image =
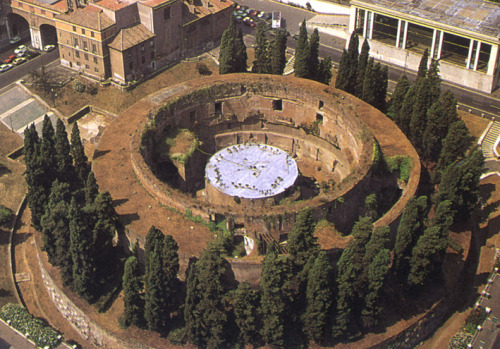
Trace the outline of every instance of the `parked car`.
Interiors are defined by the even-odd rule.
[[[251,27],[255,27],[256,25],[254,20],[247,16],[243,20],[244,24],[246,24],[246,25]]]
[[[19,45],[14,51],[17,57],[23,57],[26,53],[28,49],[27,48],[25,45]]]
[[[269,13],[265,13],[262,17],[265,21],[266,19],[266,21],[271,19],[272,17],[273,16]]]
[[[7,63],[8,64],[12,62],[16,57],[16,55],[11,55],[7,57],[4,61],[4,63]]]
[[[50,45],[46,45],[43,47],[43,51],[48,52],[53,50],[57,47],[55,45],[49,44]]]
[[[0,66],[0,73],[7,71],[13,67],[13,65],[11,64],[3,64],[1,65]]]
[[[235,17],[236,24],[237,23],[242,23],[243,19],[243,17],[239,15]]]
[[[25,57],[19,57],[15,59],[14,59],[12,63],[14,65],[20,65],[28,61],[27,60]]]
[[[263,18],[264,15],[265,17],[266,13],[264,11],[260,11],[258,15],[256,16],[259,18]]]
[[[259,12],[260,11],[255,10],[251,10],[249,13],[250,16],[257,16]]]
[[[33,58],[39,55],[39,52],[37,51],[33,51],[29,50],[26,52],[24,58],[25,56],[28,60],[29,59]]]
[[[9,41],[10,44],[15,44],[19,42],[20,40],[21,42],[21,38],[18,36],[16,36],[12,38]]]

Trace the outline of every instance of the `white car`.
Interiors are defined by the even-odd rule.
[[[12,64],[4,64],[0,65],[0,73],[10,70],[10,69],[14,67],[13,66]]]
[[[28,49],[27,48],[25,45],[20,45],[19,47],[14,50],[14,54],[15,53],[17,57],[23,57],[26,53]]]
[[[50,45],[45,45],[43,48],[44,51],[47,52],[54,50],[57,47],[54,45],[48,44]]]
[[[21,38],[18,36],[16,36],[11,39],[9,41],[10,44],[15,44],[19,42],[20,40],[21,42]]]

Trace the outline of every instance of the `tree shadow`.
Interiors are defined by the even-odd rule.
[[[121,205],[129,201],[128,197],[123,199],[119,199],[113,200],[113,207],[116,207]]]
[[[487,183],[485,184],[481,184],[480,187],[480,194],[482,202],[487,202],[491,197],[493,192],[495,192],[496,188],[497,187],[493,184],[491,183]]]
[[[14,297],[14,296],[10,290],[5,290],[7,289],[0,288],[0,298]]]
[[[0,177],[4,175],[5,174],[10,174],[11,172],[11,170],[6,166],[2,164],[0,164]]]
[[[499,207],[500,205],[500,201],[497,201],[484,205],[480,211],[480,223],[486,223],[488,220],[491,214],[495,212]]]
[[[136,213],[133,213],[129,214],[125,214],[119,215],[120,222],[121,222],[123,226],[129,225],[130,224],[135,221],[140,219],[140,216]]]
[[[102,156],[103,156],[111,151],[112,150],[95,150],[93,156],[92,160],[93,159],[94,160]]]
[[[13,237],[13,243],[14,245],[18,245],[23,243],[29,239],[33,234],[34,233],[24,232],[20,232],[22,233],[17,232]]]

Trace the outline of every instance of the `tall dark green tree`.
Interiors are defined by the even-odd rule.
[[[348,47],[348,50],[344,52],[341,58],[338,76],[337,74],[336,88],[343,90],[354,95],[357,81],[356,75],[357,76],[359,50],[359,37],[354,31],[351,35]],[[347,56],[343,59],[344,55]]]
[[[52,122],[48,116],[49,115],[45,115],[42,126],[42,135],[40,151],[40,156],[43,164],[44,180],[43,184],[47,191],[47,195],[49,195],[52,183],[55,179],[57,174],[56,170],[57,168],[55,146],[55,134]]]
[[[424,218],[427,207],[427,199],[424,195],[418,198],[414,197],[409,200],[403,212],[402,217],[397,230],[396,241],[394,249],[394,261],[393,268],[397,277],[401,281],[406,280],[409,270],[409,261],[411,257],[412,251],[418,239],[423,232],[424,228]]]
[[[366,66],[365,71],[363,85],[363,89],[360,98],[364,101],[373,106],[376,102],[376,94],[377,74],[374,68],[375,66],[374,59],[370,58]]]
[[[443,140],[442,147],[437,166],[437,171],[443,171],[450,165],[455,161],[464,157],[467,150],[471,145],[471,138],[468,130],[465,124],[461,119],[451,124],[445,139]]]
[[[218,348],[227,347],[228,334],[225,333],[225,327],[227,324],[227,315],[224,305],[224,298],[226,294],[226,290],[223,283],[223,276],[226,270],[225,260],[220,256],[220,252],[215,244],[210,244],[204,251],[196,263],[195,273],[196,283],[196,302],[192,303],[190,307],[185,307],[186,324],[186,330],[187,336],[190,342],[200,347],[213,348]],[[190,314],[186,314],[187,309],[193,312]]]
[[[391,98],[390,102],[392,117],[396,124],[400,125],[400,112],[402,108],[404,101],[405,96],[408,91],[410,87],[410,83],[406,75],[404,73],[399,79],[396,86]]]
[[[423,235],[419,238],[417,243],[413,250],[410,262],[410,272],[408,276],[408,284],[413,287],[418,286],[422,286],[433,276],[440,271],[443,256],[447,246],[447,232],[443,232],[439,226],[434,226],[426,229]]]
[[[71,144],[70,148],[74,163],[76,174],[78,178],[78,182],[83,184],[87,180],[90,169],[87,156],[86,155],[81,141],[80,134],[77,122],[75,122],[72,127],[71,140]]]
[[[296,77],[307,78],[310,76],[309,57],[309,52],[310,54],[308,35],[305,20],[304,20],[300,28],[296,51],[295,56],[294,69]]]
[[[432,226],[438,226],[443,232],[447,232],[453,223],[452,206],[452,202],[448,200],[444,200],[439,203],[436,208],[436,212],[433,220],[432,221]]]
[[[282,75],[286,66],[286,58],[287,38],[285,30],[280,30],[275,38],[270,45],[270,55],[271,69],[271,73],[277,75]]]
[[[264,259],[261,277],[261,281],[259,285],[261,296],[261,311],[263,324],[261,331],[264,341],[270,345],[283,347],[286,343],[285,338],[285,333],[290,314],[288,312],[291,295],[289,291],[290,287],[292,267],[285,257],[279,257],[271,250]]]
[[[331,268],[326,252],[320,251],[308,275],[306,295],[306,310],[303,317],[304,329],[310,341],[318,343],[324,342],[326,335],[328,317],[333,301],[331,279]]]
[[[27,198],[28,205],[30,208],[32,225],[39,230],[41,229],[40,221],[43,214],[48,197],[47,191],[45,187],[44,170],[43,161],[40,155],[40,140],[34,124],[32,124],[24,130],[24,152],[26,168],[25,176],[28,189]]]
[[[413,114],[413,109],[416,99],[417,87],[414,85],[410,87],[405,95],[402,106],[400,110],[399,117],[399,123],[398,125],[405,135],[410,139],[410,130],[411,118]]]
[[[326,85],[330,85],[331,79],[333,75],[332,72],[332,61],[330,56],[327,57],[321,60],[318,70],[318,74],[317,81]]]
[[[145,293],[144,316],[148,329],[152,331],[163,332],[166,328],[169,314],[166,309],[166,301],[164,289],[164,284],[162,268],[161,247],[162,246],[158,245],[149,253],[147,271],[145,277]]]
[[[428,53],[428,49],[426,48],[424,51],[424,52],[420,61],[417,74],[417,79],[424,78],[426,78],[427,74],[428,66],[428,61],[429,57]]]
[[[458,116],[457,107],[457,101],[454,94],[451,90],[448,89],[442,94],[441,99],[441,104],[443,108],[446,118],[446,125],[450,125],[459,120]]]
[[[95,294],[95,268],[91,256],[91,234],[88,233],[89,228],[85,223],[84,215],[74,198],[72,198],[69,210],[69,214],[70,220],[69,224],[70,238],[70,249],[73,265],[73,282],[72,287],[74,291],[88,301],[93,301]]]
[[[261,21],[257,26],[256,42],[255,53],[255,59],[253,63],[252,72],[257,73],[263,74],[267,74],[271,73],[271,63],[270,48],[269,43],[267,39],[267,32],[265,24]]]
[[[336,311],[332,327],[331,336],[335,339],[344,338],[353,332],[354,327],[352,326],[353,318],[352,309],[353,309],[355,297],[354,284],[356,280],[356,273],[352,262],[354,255],[353,248],[347,247],[343,252],[337,264],[337,275],[336,279],[337,291],[336,302]]]
[[[296,264],[303,266],[305,264],[310,255],[316,254],[319,250],[319,245],[317,244],[317,240],[314,236],[315,223],[314,219],[313,212],[310,208],[303,209],[296,217],[296,220],[293,228],[289,236],[287,246],[287,250],[294,260]]]
[[[248,56],[247,55],[246,46],[244,42],[242,30],[238,28],[237,34],[235,40],[235,50],[234,54],[235,58],[235,72],[246,72],[247,70],[247,60]]]
[[[155,248],[159,248],[163,242],[164,236],[162,232],[154,226],[151,226],[147,233],[145,240],[144,251],[144,262],[146,273],[148,273],[149,261],[149,257]]]
[[[369,264],[367,273],[368,277],[367,290],[364,299],[364,307],[361,313],[362,322],[365,328],[370,328],[378,323],[380,314],[382,310],[380,302],[382,295],[383,287],[389,271],[389,266],[391,262],[391,258],[390,251],[387,249],[380,250]]]
[[[232,15],[231,17],[229,25],[225,30],[222,35],[221,40],[219,58],[219,74],[225,74],[232,73],[236,72],[236,58],[235,54],[236,46],[236,37],[237,33],[236,26]]]
[[[56,123],[55,144],[55,148],[56,170],[57,174],[56,176],[59,180],[67,183],[71,183],[75,175],[75,172],[73,164],[73,160],[71,156],[70,146],[66,129],[62,120],[58,118]]]
[[[389,248],[390,238],[390,228],[387,226],[380,226],[375,228],[367,245],[363,259],[363,263],[365,266],[370,264],[374,259],[375,257],[381,250]]]
[[[308,78],[313,80],[317,80],[318,75],[319,63],[319,43],[320,41],[318,29],[316,27],[310,37],[309,44],[309,52],[308,56],[309,60],[309,73]]]
[[[259,343],[259,329],[261,326],[260,322],[259,303],[258,295],[252,290],[250,284],[246,281],[239,284],[236,290],[230,292],[229,298],[237,327],[239,331],[237,337],[237,342],[243,347],[249,344],[255,344]]]
[[[368,40],[365,39],[362,46],[361,52],[359,56],[357,70],[356,78],[355,95],[360,99],[363,94],[363,88],[366,69],[368,65],[369,57],[370,46],[369,45]]]
[[[446,122],[443,109],[439,101],[433,104],[427,111],[427,122],[425,131],[423,135],[422,146],[422,153],[425,159],[433,161],[438,161],[442,146],[442,141],[446,135],[448,130],[448,126]]]
[[[430,80],[426,78],[419,78],[415,86],[416,92],[415,101],[413,107],[413,111],[411,115],[409,135],[412,143],[421,155],[422,151],[422,145],[423,137],[427,124],[427,112],[432,103],[431,89]]]
[[[85,182],[84,190],[85,196],[85,201],[86,205],[92,205],[94,202],[96,198],[99,193],[99,187],[96,181],[93,171],[89,171],[88,177],[87,178]]]
[[[135,256],[130,256],[125,263],[123,279],[122,281],[124,298],[124,311],[122,317],[124,322],[127,326],[131,325],[140,326],[143,324],[144,304],[142,296],[143,287],[142,277],[138,260]]]

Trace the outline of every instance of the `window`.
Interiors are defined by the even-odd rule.
[[[80,56],[79,52],[77,51],[75,51],[75,57],[79,58]]]
[[[319,109],[321,109],[324,105],[324,103],[321,99],[319,102]]]
[[[129,69],[133,70],[133,62],[129,62]]]
[[[319,113],[317,113],[316,116],[316,120],[322,122],[323,120],[323,115]]]
[[[141,59],[142,64],[146,63],[145,62],[145,56],[142,56]]]
[[[85,29],[82,29],[82,34],[85,35],[86,35],[86,33]]]
[[[153,40],[148,43],[150,43],[150,47],[154,47],[154,41]]]
[[[273,100],[272,103],[273,110],[275,110],[279,111],[283,110],[282,100],[280,99],[278,100]]]
[[[93,60],[96,65],[98,62],[98,61],[97,57],[93,57]]]
[[[80,66],[80,62],[78,60],[76,63],[77,66]]]
[[[89,65],[87,63],[85,66],[86,69],[90,69]]]
[[[75,47],[78,47],[78,39],[76,38],[74,38],[73,42]]]
[[[85,40],[83,43],[83,48],[86,52],[87,50],[88,52],[87,43]]]
[[[94,44],[92,44],[92,52],[95,53],[97,52],[96,47],[96,45]]]
[[[19,3],[19,7],[22,8],[23,8],[23,4],[21,3]]]
[[[94,36],[94,32],[92,31],[90,32],[92,39]]]
[[[153,60],[155,56],[155,52],[153,51],[152,51],[150,56],[152,60]]]
[[[34,13],[34,7],[32,6],[28,7],[30,8],[30,12]]]
[[[88,60],[88,55],[86,52],[84,55],[85,60]]]
[[[97,67],[93,70],[96,72],[99,72],[99,69]]]
[[[42,9],[41,12],[42,15],[45,15],[46,13],[46,11]]]
[[[130,58],[132,58],[132,52],[129,50],[127,53],[127,57]]]
[[[163,13],[164,17],[164,20],[166,20],[170,19],[170,7],[166,7],[168,8],[165,8]]]
[[[72,28],[74,33],[75,31],[76,33],[76,26],[73,26]]]
[[[216,102],[215,105],[215,114],[222,114],[222,102]]]
[[[140,49],[143,53],[145,51],[145,47],[143,44]]]

